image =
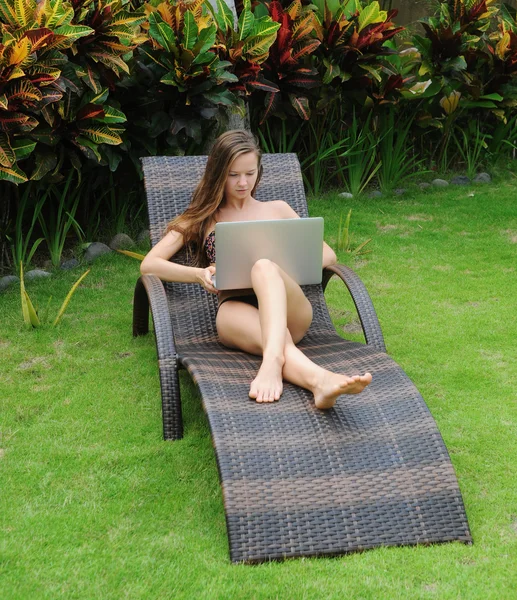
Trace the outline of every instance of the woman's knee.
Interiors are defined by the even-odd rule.
[[[273,274],[279,274],[279,267],[272,261],[269,259],[263,258],[257,260],[254,264],[251,270],[251,274],[252,278],[259,276],[265,277],[269,277]]]

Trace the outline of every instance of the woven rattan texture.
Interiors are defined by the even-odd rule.
[[[309,286],[304,289],[314,307],[314,322],[300,346],[316,363],[338,372],[353,373],[371,371],[374,382],[360,395],[342,397],[334,408],[326,412],[315,409],[309,392],[287,383],[280,402],[262,405],[248,399],[249,384],[260,365],[259,358],[225,348],[216,340],[214,299],[197,285],[165,284],[169,313],[174,331],[175,350],[200,389],[212,434],[221,479],[232,561],[256,562],[293,556],[331,555],[383,545],[417,544],[455,540],[472,541],[458,484],[444,442],[419,392],[398,365],[384,351],[384,343],[373,307],[364,287],[350,270],[337,268],[335,273],[347,282],[359,312],[368,344],[364,345],[343,340],[335,333],[326,307],[321,286]],[[153,242],[159,239],[166,222],[185,208],[205,165],[205,157],[171,157],[143,159]],[[257,197],[263,200],[284,198],[302,215],[308,214],[298,162],[294,155],[265,155],[264,176]],[[164,319],[155,317],[155,329],[163,326]]]

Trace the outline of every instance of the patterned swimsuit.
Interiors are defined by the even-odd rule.
[[[225,302],[229,300],[243,302],[258,308],[258,300],[253,290],[247,289],[241,290],[232,290],[234,291],[225,290],[220,292],[218,308]],[[204,246],[206,256],[210,264],[216,263],[215,232],[215,230],[212,230],[205,239]]]

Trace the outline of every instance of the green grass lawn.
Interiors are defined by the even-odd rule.
[[[0,595],[4,599],[143,598],[291,599],[362,598],[512,599],[517,593],[517,188],[506,183],[487,187],[450,189],[377,200],[345,200],[333,195],[310,202],[311,214],[325,216],[327,241],[335,246],[340,215],[353,208],[351,228],[356,244],[370,237],[372,253],[356,258],[341,252],[338,259],[354,267],[369,289],[382,326],[388,350],[417,385],[439,426],[456,470],[475,542],[471,547],[456,543],[426,547],[385,548],[329,559],[298,559],[255,566],[232,565],[229,560],[223,504],[207,422],[195,387],[183,372],[181,379],[185,426],[185,439],[172,443],[162,441],[160,392],[153,336],[131,338],[132,293],[138,270],[137,261],[118,255],[100,259],[75,295],[60,326],[28,331],[22,322],[17,288],[0,295]],[[342,334],[357,340],[355,313],[341,283],[332,280],[327,295],[336,326]],[[52,316],[80,271],[57,273],[51,282],[29,282],[26,290],[43,307],[50,294]]]

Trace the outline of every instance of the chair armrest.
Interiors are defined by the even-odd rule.
[[[373,304],[364,284],[356,273],[351,269],[344,265],[336,264],[328,267],[323,270],[322,286],[324,291],[330,279],[336,274],[344,283],[347,287],[354,302],[362,327],[367,344],[375,347],[381,351],[386,353],[386,348],[382,332]]]
[[[173,331],[166,294],[163,283],[156,275],[143,275],[138,280],[135,287],[133,309],[133,336],[146,335],[149,330],[149,308],[151,308],[154,325],[157,346],[160,359],[176,357],[176,353],[173,336]]]

